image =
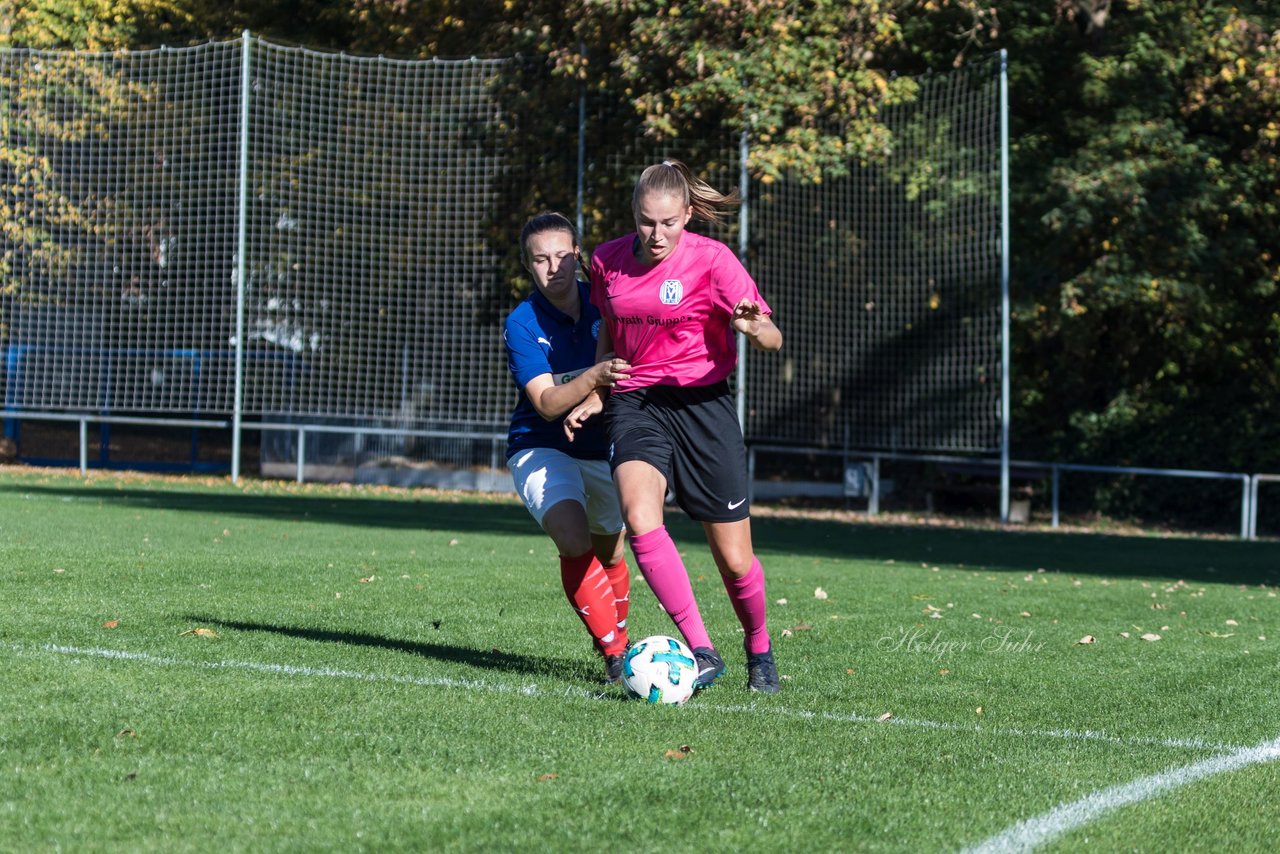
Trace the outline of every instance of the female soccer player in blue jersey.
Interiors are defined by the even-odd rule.
[[[629,603],[629,574],[624,551],[624,526],[607,459],[607,441],[600,423],[580,432],[570,444],[559,420],[596,387],[608,388],[627,377],[628,364],[619,358],[596,359],[601,314],[589,301],[589,286],[577,280],[580,245],[574,225],[562,214],[547,211],[528,220],[521,232],[522,259],[534,283],[534,292],[510,313],[503,328],[509,368],[520,395],[511,418],[507,455],[515,486],[530,513],[557,545],[564,591],[605,659],[607,681],[618,682],[628,644],[626,626]]]

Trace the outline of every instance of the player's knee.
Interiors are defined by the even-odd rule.
[[[749,554],[745,559],[726,561],[725,565],[720,567],[721,574],[726,577],[739,578],[745,577],[751,570],[753,562]]]
[[[554,533],[548,532],[555,543],[560,554],[573,557],[585,554],[592,551],[592,545],[590,539],[585,530],[580,532],[571,530],[564,530]]]

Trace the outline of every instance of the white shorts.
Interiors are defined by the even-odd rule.
[[[614,534],[623,530],[624,525],[608,462],[604,460],[579,460],[555,449],[537,448],[517,452],[508,461],[516,490],[531,514],[541,527],[546,511],[561,501],[570,500],[579,503],[586,511],[589,531],[594,534]]]

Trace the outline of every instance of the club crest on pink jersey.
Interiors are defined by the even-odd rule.
[[[660,294],[660,301],[665,305],[677,305],[681,301],[683,294],[683,289],[682,282],[677,279],[669,279],[662,282]]]

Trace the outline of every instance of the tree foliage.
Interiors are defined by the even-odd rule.
[[[69,48],[97,51],[131,47],[154,39],[166,32],[173,32],[180,38],[187,34],[194,23],[181,0],[0,0],[0,47],[24,47],[42,49]]]
[[[1249,469],[1280,469],[1280,260],[1275,236],[1280,233],[1280,9],[1262,0],[1227,5],[1205,0],[1014,0],[996,5],[967,0],[700,0],[422,0],[361,0],[339,5],[315,0],[23,0],[0,0],[0,45],[111,48],[197,41],[250,28],[265,36],[322,47],[401,56],[524,55],[524,74],[500,95],[512,123],[513,153],[546,179],[518,190],[491,225],[495,242],[511,232],[512,220],[538,207],[572,205],[572,177],[563,171],[563,151],[575,143],[577,91],[623,100],[625,107],[593,146],[700,140],[710,127],[736,126],[752,133],[752,170],[766,181],[785,174],[814,182],[876,158],[894,144],[879,117],[886,105],[912,96],[912,74],[958,66],[1000,49],[1008,49],[1012,140],[1015,446],[1020,456]],[[10,151],[8,168],[35,177],[39,168]],[[588,198],[588,211],[609,202]]]

